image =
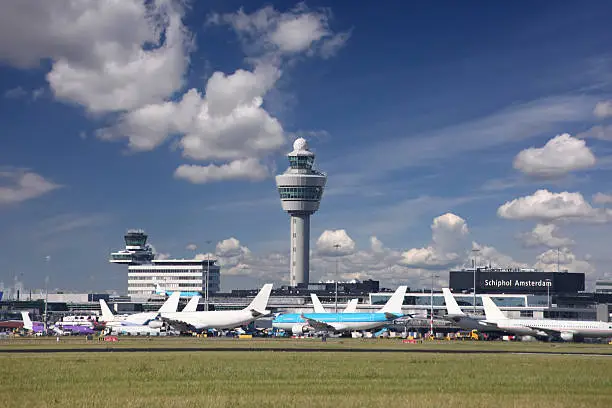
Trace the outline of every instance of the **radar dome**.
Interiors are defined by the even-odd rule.
[[[307,150],[309,149],[307,141],[303,138],[299,138],[295,140],[293,146],[294,151],[300,151]]]

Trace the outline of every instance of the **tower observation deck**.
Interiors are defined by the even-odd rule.
[[[325,174],[313,169],[315,154],[309,150],[308,142],[302,138],[297,138],[293,145],[293,151],[287,154],[290,166],[283,174],[276,176],[276,182],[283,210],[290,214],[290,240],[291,244],[290,261],[290,286],[296,286],[301,283],[309,283],[310,216],[318,210],[327,178]]]
[[[155,257],[155,256],[150,245],[147,245],[148,235],[142,230],[133,229],[128,231],[124,236],[125,248],[126,249],[111,253],[111,258],[109,261],[116,264],[124,264],[133,265],[150,263]]]

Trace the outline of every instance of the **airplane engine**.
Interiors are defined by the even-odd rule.
[[[291,330],[294,335],[299,335],[303,334],[306,330],[304,325],[294,325]]]
[[[151,320],[148,324],[149,327],[153,329],[163,328],[163,321],[157,320]]]
[[[523,335],[525,336],[521,336],[521,341],[525,341],[527,342],[532,341],[536,341],[536,338],[533,336],[527,335]]]
[[[561,339],[565,341],[573,341],[574,339],[574,334],[570,332],[561,332],[560,335]]]

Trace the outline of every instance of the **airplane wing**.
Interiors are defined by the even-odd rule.
[[[550,336],[556,337],[560,337],[561,333],[560,331],[548,328],[538,327],[540,326],[534,325],[525,325],[525,327],[526,327],[543,332]]]
[[[266,316],[270,314],[270,311],[268,310],[260,311],[254,308],[250,310],[250,311],[253,317],[257,318],[259,317]]]
[[[398,319],[402,317],[414,318],[414,315],[412,314],[407,314],[397,315],[393,313],[387,312],[385,312],[385,318],[389,320],[394,320]]]
[[[304,316],[302,313],[301,318],[304,319],[308,324],[308,325],[315,329],[317,331],[336,331],[335,327],[327,323],[314,319],[309,318]]]

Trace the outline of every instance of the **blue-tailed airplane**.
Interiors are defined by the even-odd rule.
[[[275,317],[272,324],[274,328],[282,329],[286,331],[290,331],[295,335],[299,335],[309,331],[339,333],[350,331],[357,331],[373,329],[386,325],[397,319],[405,316],[401,309],[407,288],[407,286],[400,286],[386,303],[379,311],[372,313],[303,313],[299,314],[295,313],[280,314]]]

